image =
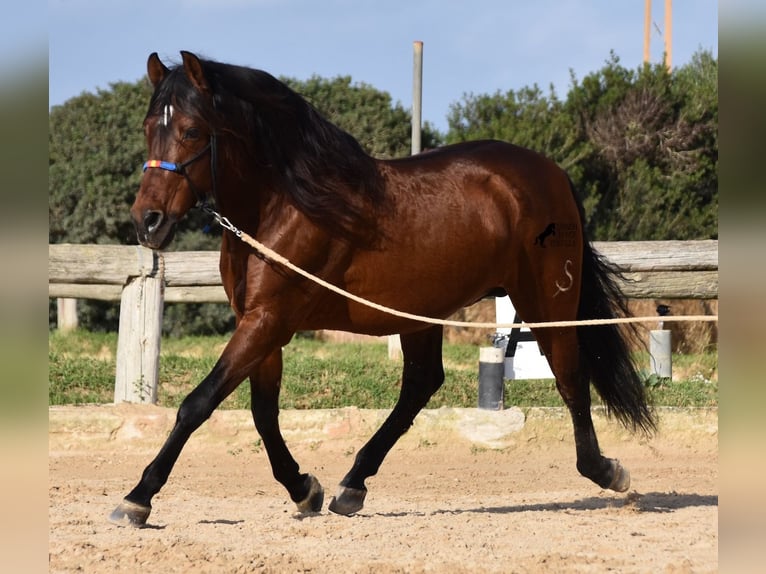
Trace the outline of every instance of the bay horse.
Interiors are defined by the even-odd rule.
[[[141,245],[161,250],[171,242],[177,222],[195,206],[212,199],[220,213],[243,231],[303,269],[358,296],[401,311],[442,319],[490,294],[509,294],[520,317],[527,322],[623,317],[626,312],[612,267],[592,248],[586,236],[583,208],[566,173],[547,157],[501,141],[476,141],[447,146],[407,158],[383,161],[367,155],[353,137],[322,117],[308,101],[266,72],[207,60],[182,51],[182,63],[167,68],[155,52],[148,57],[147,72],[154,89],[143,125],[149,153],[137,197],[130,211]],[[363,508],[367,478],[375,474],[389,451],[444,381],[441,352],[443,327],[385,313],[340,296],[279,265],[241,241],[234,232],[223,231],[220,260],[222,282],[236,318],[236,329],[212,370],[182,402],[170,434],[135,486],[109,517],[113,522],[143,526],[151,512],[151,501],[165,483],[188,438],[241,382],[249,378],[252,416],[276,478],[302,513],[319,512],[324,502],[324,489],[313,475],[301,472],[281,435],[278,420],[283,348],[298,330],[336,329],[374,335],[401,334],[403,365],[400,396],[390,415],[356,456],[328,509],[349,516]],[[630,356],[627,335],[615,325],[533,329],[573,421],[578,471],[604,489],[627,491],[630,474],[617,460],[602,457],[591,418],[591,381],[610,413],[633,431],[651,432],[656,425],[641,382]],[[538,237],[553,225],[557,231],[544,246]]]

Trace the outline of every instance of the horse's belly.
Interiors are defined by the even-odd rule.
[[[453,253],[442,253],[437,257],[418,257],[413,254],[391,257],[373,256],[357,260],[347,273],[343,288],[373,305],[369,305],[337,295],[330,295],[317,306],[308,321],[307,329],[334,329],[376,335],[407,332],[422,329],[423,323],[408,317],[380,309],[376,304],[398,312],[443,320],[464,307],[474,303],[489,293],[502,287],[500,270],[490,260],[482,261],[479,253],[469,257],[458,257]]]

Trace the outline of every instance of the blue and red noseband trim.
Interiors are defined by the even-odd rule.
[[[181,163],[176,163],[162,160],[150,159],[143,164],[143,172],[150,168],[157,168],[173,172],[183,176],[187,181],[190,188],[197,198],[199,204],[204,204],[206,195],[200,193],[191,180],[186,170],[187,167],[201,158],[205,153],[210,152],[211,156],[210,164],[212,183],[212,193],[215,200],[216,196],[216,157],[217,155],[215,135],[211,135],[210,139],[206,145],[201,149],[191,158],[185,162]]]
[[[203,156],[209,151],[211,152],[211,169],[214,174],[215,166],[215,158],[216,154],[215,145],[215,136],[213,135],[208,143],[191,158],[185,162],[181,163],[170,162],[162,160],[150,159],[143,164],[143,172],[150,168],[158,168],[186,175],[186,168],[190,165],[195,162]]]
[[[143,165],[143,169],[144,173],[148,168],[158,168],[179,173],[183,172],[183,165],[171,162],[160,160],[147,160]]]

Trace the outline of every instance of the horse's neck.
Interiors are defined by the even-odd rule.
[[[238,174],[231,174],[228,178],[222,179],[219,183],[215,200],[217,209],[221,215],[229,220],[232,225],[254,236],[257,232],[263,216],[269,214],[272,209],[269,205],[277,198],[256,178],[251,176],[244,179]]]

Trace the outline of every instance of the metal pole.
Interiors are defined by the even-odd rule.
[[[651,330],[649,334],[650,336],[650,343],[649,347],[650,355],[650,373],[658,376],[662,378],[672,379],[672,351],[671,330]]]
[[[661,304],[657,306],[657,311],[661,318],[658,325],[658,329],[650,331],[650,343],[649,347],[650,355],[650,373],[663,378],[672,379],[672,357],[671,330],[664,330],[664,324],[662,317],[669,315],[671,308],[667,305]]]
[[[503,348],[491,347],[480,347],[479,374],[478,403],[478,408],[493,410],[502,410],[504,405],[504,359],[505,351]]]

